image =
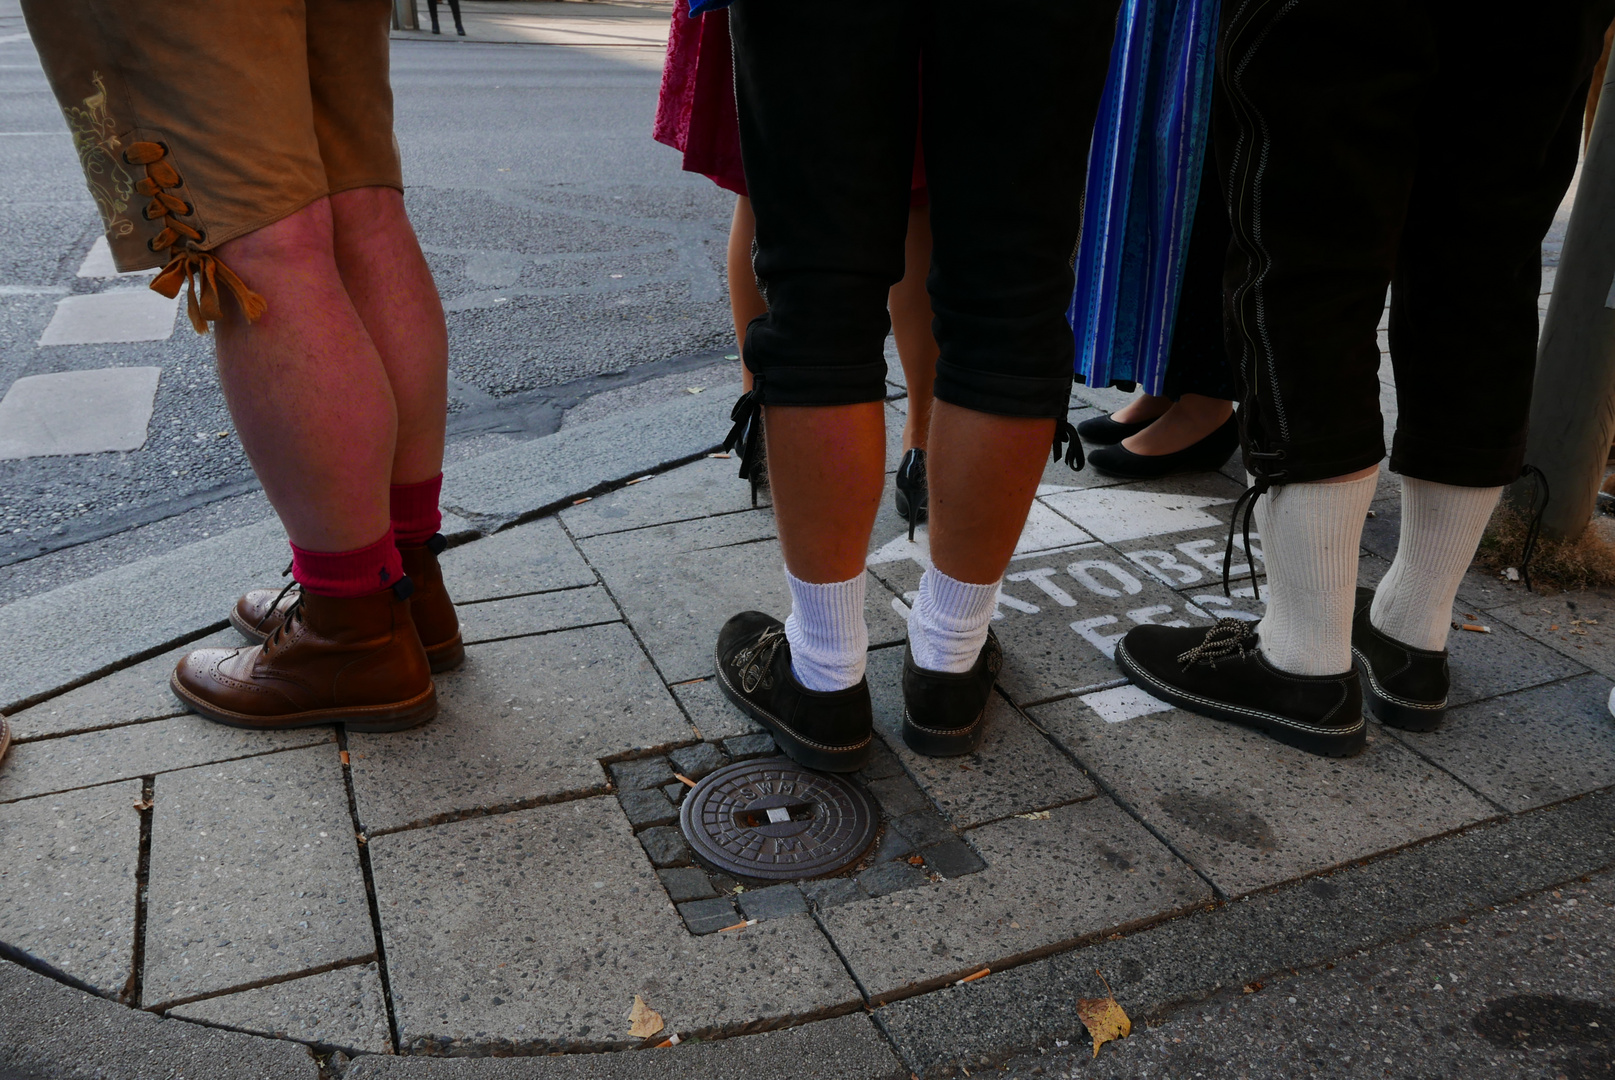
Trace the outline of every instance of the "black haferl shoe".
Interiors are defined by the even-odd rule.
[[[895,489],[894,501],[898,514],[909,523],[909,539],[913,539],[916,525],[928,519],[928,486],[926,460],[926,450],[913,448],[904,453],[894,479]]]
[[[1308,752],[1333,757],[1351,756],[1361,751],[1367,742],[1361,688],[1354,669],[1338,675],[1310,676],[1287,673],[1272,666],[1258,649],[1259,635],[1253,623],[1224,618],[1208,629],[1150,625],[1135,627],[1117,644],[1115,658],[1121,670],[1153,697],[1202,715],[1255,728],[1285,743]]]
[[[1365,702],[1371,714],[1386,725],[1410,731],[1432,731],[1438,727],[1446,711],[1450,680],[1447,652],[1421,649],[1403,644],[1374,627],[1370,620],[1370,608],[1375,594],[1374,589],[1357,588],[1352,635],[1352,650],[1356,667],[1366,685]]]
[[[1113,445],[1144,430],[1159,417],[1141,422],[1121,422],[1114,420],[1110,413],[1096,417],[1091,417],[1076,425],[1076,430],[1082,441],[1095,445]]]
[[[761,612],[747,611],[730,618],[720,631],[716,651],[716,668],[720,687],[729,700],[768,729],[784,752],[804,767],[829,772],[852,772],[862,767],[869,757],[872,741],[872,707],[867,679],[843,691],[821,692],[805,689],[793,674],[783,622]]]
[[[987,639],[972,669],[961,673],[940,672],[919,668],[914,662],[911,649],[905,647],[903,676],[904,712],[902,735],[906,744],[917,753],[933,756],[957,756],[971,753],[978,748],[986,732],[985,712],[996,677],[1002,667],[1002,651],[995,634],[989,629]]]

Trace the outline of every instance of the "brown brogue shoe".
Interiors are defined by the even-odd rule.
[[[445,586],[438,556],[448,546],[443,536],[437,533],[423,545],[399,547],[404,572],[415,584],[415,591],[410,600],[411,614],[434,674],[460,667],[465,655],[456,610]]]
[[[233,649],[215,648],[193,651],[180,661],[170,679],[171,690],[181,702],[204,717],[226,725],[263,729],[283,729],[341,722],[356,731],[397,731],[417,726],[434,718],[438,705],[426,655],[411,619],[410,580],[407,576],[392,588],[361,598],[337,599],[297,590],[297,600],[284,610],[275,628],[261,644]]]
[[[433,673],[451,670],[463,663],[465,653],[454,605],[444,586],[438,555],[446,548],[446,540],[439,534],[429,539],[425,545],[399,547],[405,573],[414,583],[415,591],[410,600],[412,616]],[[249,642],[262,643],[275,630],[301,593],[301,588],[294,583],[283,589],[266,588],[250,590],[238,600],[230,615],[230,622]]]

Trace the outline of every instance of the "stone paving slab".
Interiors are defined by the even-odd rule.
[[[375,940],[338,756],[334,747],[315,747],[165,774],[155,781],[145,959],[144,1005],[170,1002],[375,954]]]
[[[356,1060],[347,1072],[347,1080],[753,1080],[785,1074],[808,1073],[817,1080],[908,1080],[908,1072],[872,1022],[861,1014],[834,1018],[795,1027],[714,1042],[687,1043],[673,1048],[599,1055],[466,1059],[403,1057],[365,1057]]]
[[[867,675],[871,689],[875,728],[937,807],[960,829],[1020,813],[1034,811],[1087,798],[1098,792],[1090,780],[1030,725],[1008,702],[995,693],[989,701],[986,738],[976,752],[960,757],[934,758],[914,753],[901,738],[903,704],[901,684],[904,648],[894,646],[871,654]]]
[[[0,765],[0,800],[9,800],[171,771],[201,764],[334,741],[332,727],[318,727],[281,731],[254,731],[215,724],[191,713],[182,716],[16,745]]]
[[[1047,818],[1010,818],[965,833],[988,864],[984,871],[924,888],[832,908],[819,918],[875,1004],[969,975],[981,968],[1038,955],[1094,934],[1122,929],[1206,903],[1212,894],[1203,881],[1144,829],[1108,800],[1097,799],[1051,810]]]
[[[299,1044],[244,1035],[157,1016],[85,994],[0,959],[0,1037],[0,1074],[29,1080],[218,1080],[227,1074],[229,1080],[320,1080],[319,1066],[307,1048]],[[219,1071],[227,1061],[229,1074]]]
[[[158,367],[131,367],[32,375],[15,380],[0,402],[0,460],[52,455],[69,455],[138,450],[145,442],[160,374]],[[105,294],[97,297],[69,297],[57,308],[59,318],[66,305],[79,301],[106,299]],[[161,300],[168,308],[167,326],[172,329],[173,301]]]
[[[574,537],[581,538],[753,509],[748,482],[737,479],[738,459],[709,457],[594,498],[587,502],[562,511],[558,516]],[[758,492],[760,505],[770,505],[767,487]]]
[[[1609,707],[1612,684],[1608,678],[1591,674],[1450,710],[1438,731],[1425,733],[1384,730],[1495,802],[1515,813],[1615,784],[1615,722]]]
[[[431,723],[404,733],[349,734],[350,765],[359,818],[367,832],[384,831],[474,811],[606,790],[599,759],[691,741],[696,737],[625,626],[606,625],[472,646],[462,669],[438,675],[439,716]]]
[[[467,645],[546,633],[568,628],[620,621],[622,617],[603,587],[594,586],[460,605],[457,610],[460,619],[462,638]]]
[[[0,806],[0,942],[109,996],[123,993],[132,979],[140,824],[135,805],[142,795],[139,781],[128,781]]]
[[[556,433],[446,467],[443,502],[447,508],[474,521],[510,522],[605,484],[648,473],[685,458],[716,449],[730,425],[727,417],[739,390],[739,381],[674,401],[564,428]]]
[[[703,739],[721,739],[764,732],[764,728],[729,702],[713,678],[676,684],[671,689]]]
[[[166,1015],[246,1032],[288,1039],[352,1053],[387,1054],[393,1051],[378,965],[371,963],[343,968],[223,996],[200,1000],[168,1010]]]
[[[1606,590],[1591,590],[1552,597],[1533,597],[1487,610],[1488,620],[1497,620],[1515,628],[1559,653],[1610,678],[1615,678],[1615,595]]]
[[[378,837],[369,844],[400,1035],[405,1047],[461,1052],[500,1047],[545,1049],[629,1046],[627,1015],[636,993],[661,1014],[670,1032],[734,1030],[851,1008],[862,1002],[836,955],[809,916],[800,915],[701,938],[689,936],[614,799],[604,796]]]
[[[187,711],[168,689],[168,679],[181,657],[196,649],[210,647],[235,647],[242,643],[239,633],[226,629],[117,672],[7,717],[15,738],[22,740],[75,733],[138,722],[184,715]]]
[[[680,682],[713,674],[713,650],[720,627],[734,614],[753,608],[783,619],[789,611],[789,598],[771,513],[749,512],[684,524],[676,524],[583,540],[579,545],[601,575],[668,682]],[[872,644],[904,639],[907,624],[889,607],[890,595],[871,580],[865,609]]]
[[[451,548],[440,556],[446,588],[458,604],[596,584],[597,578],[554,518],[546,518]]]
[[[233,600],[247,589],[276,581],[289,556],[284,533],[277,521],[270,520],[181,547],[0,607],[0,708],[11,712],[20,702],[87,678],[131,656],[166,647],[207,627],[222,623]]]
[[[1457,780],[1423,761],[1371,723],[1368,748],[1353,759],[1328,759],[1293,749],[1254,731],[1175,709],[1108,724],[1077,698],[1033,708],[1032,717],[1066,746],[1118,798],[1164,836],[1227,895],[1236,896],[1494,817],[1498,812]]]
[[[167,340],[173,333],[179,297],[169,298],[146,288],[113,288],[105,292],[70,296],[59,301],[52,318],[39,339],[39,346],[86,345]],[[117,446],[109,449],[132,449],[136,447]]]

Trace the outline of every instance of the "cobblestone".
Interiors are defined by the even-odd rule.
[[[657,871],[658,876],[669,895],[670,900],[677,905],[692,901],[711,899],[718,895],[706,873],[697,867],[664,868]]]
[[[676,827],[662,826],[647,829],[639,834],[639,839],[653,865],[661,868],[688,866],[693,862],[693,855],[681,832]]]
[[[929,880],[921,870],[905,861],[878,864],[859,874],[857,880],[860,887],[871,897],[878,897],[904,890],[918,888],[930,884]]]
[[[678,819],[677,810],[660,790],[627,790],[619,792],[618,798],[631,825],[637,830],[653,826],[670,825]]]
[[[692,746],[680,748],[669,752],[668,758],[677,772],[693,780],[699,780],[714,771],[728,763],[721,750],[715,745],[709,742],[703,742]]]
[[[677,904],[679,912],[690,932],[699,935],[711,934],[734,925],[738,920],[733,902],[726,898],[719,897]]]
[[[665,757],[652,757],[612,763],[609,768],[614,785],[623,792],[660,787],[674,781],[672,766]]]
[[[747,890],[737,896],[737,902],[743,915],[750,919],[774,919],[807,912],[807,904],[801,890],[794,884],[782,884],[755,890]]]

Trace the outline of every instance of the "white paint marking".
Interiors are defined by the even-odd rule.
[[[125,272],[120,273],[116,268],[107,238],[103,235],[95,240],[77,274],[80,278],[99,278],[142,277],[157,274],[157,268]]]
[[[1034,501],[1031,505],[1028,517],[1015,549],[1016,555],[1085,542],[1091,539],[1086,532],[1051,510],[1040,502]]]
[[[1173,707],[1152,697],[1137,686],[1127,685],[1083,696],[1078,699],[1090,707],[1107,723],[1119,723],[1139,717],[1161,712],[1170,711]]]
[[[55,314],[39,340],[41,346],[111,343],[164,340],[173,334],[178,298],[170,299],[147,289],[117,289],[99,294],[71,296],[59,302]]]
[[[1039,500],[1102,541],[1117,542],[1222,525],[1217,518],[1204,512],[1204,507],[1229,503],[1230,499],[1115,489],[1066,491]]]
[[[14,382],[0,403],[0,459],[137,450],[145,441],[161,370],[155,366],[67,372],[24,377]]]

